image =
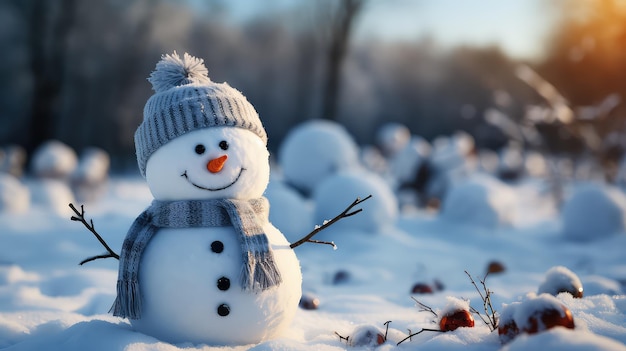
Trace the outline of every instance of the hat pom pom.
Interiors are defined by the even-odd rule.
[[[169,54],[163,55],[161,59],[157,64],[155,69],[151,74],[148,80],[152,85],[154,91],[158,93],[168,90],[175,87],[191,84],[206,84],[210,82],[207,68],[203,65],[203,60],[185,53],[182,58],[174,50],[173,54]]]

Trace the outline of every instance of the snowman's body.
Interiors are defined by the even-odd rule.
[[[139,283],[141,291],[141,317],[130,321],[136,330],[170,342],[186,342],[216,344],[245,344],[256,343],[279,335],[290,323],[296,311],[301,294],[302,277],[298,260],[286,239],[270,222],[263,220],[262,227],[270,245],[282,282],[263,291],[243,291],[240,282],[243,260],[240,239],[233,227],[160,228],[146,246],[141,258],[139,272]],[[155,199],[163,201],[221,199],[247,200],[261,197],[269,180],[269,153],[260,138],[249,130],[232,127],[213,127],[193,131],[177,137],[157,149],[147,161],[146,180]],[[212,164],[225,156],[227,160],[218,168]]]
[[[175,343],[182,342],[221,344],[249,344],[275,337],[289,325],[295,313],[300,297],[301,275],[297,259],[285,238],[278,230],[268,223],[263,227],[272,247],[274,256],[283,280],[279,286],[258,293],[242,291],[238,281],[242,264],[240,244],[232,227],[171,229],[161,229],[151,241],[143,255],[140,271],[141,289],[144,293],[141,319],[130,321],[138,331],[151,335],[157,335],[160,339]]]

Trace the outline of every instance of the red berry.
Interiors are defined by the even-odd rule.
[[[532,334],[550,329],[557,326],[562,326],[566,328],[573,329],[575,328],[573,317],[571,311],[565,306],[561,305],[561,310],[551,307],[543,310],[537,311],[530,316],[522,331]]]
[[[412,288],[412,293],[415,294],[431,294],[435,291],[433,289],[430,285],[423,283],[416,283]]]
[[[474,319],[468,310],[458,310],[442,317],[440,321],[440,330],[445,331],[451,331],[455,330],[460,327],[474,327]]]
[[[503,344],[508,342],[515,338],[519,333],[519,329],[515,321],[511,319],[511,320],[505,322],[501,320],[498,327],[498,332],[500,340]]]

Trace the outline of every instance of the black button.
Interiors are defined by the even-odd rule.
[[[220,241],[215,241],[211,243],[211,250],[215,253],[219,253],[223,252],[224,248],[224,244]]]
[[[221,317],[227,316],[230,312],[230,307],[226,304],[220,304],[222,305],[218,306],[217,311],[218,315],[223,316]]]
[[[217,280],[217,285],[218,289],[224,291],[228,290],[230,286],[230,282],[229,278],[225,277],[222,277]]]

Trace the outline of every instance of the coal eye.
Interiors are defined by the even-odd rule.
[[[198,155],[202,155],[206,150],[205,146],[201,144],[199,144],[195,146],[195,151]]]
[[[227,150],[229,147],[229,146],[228,142],[223,140],[219,143],[219,147],[223,150]]]

